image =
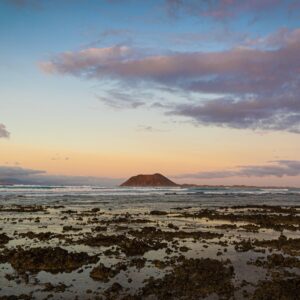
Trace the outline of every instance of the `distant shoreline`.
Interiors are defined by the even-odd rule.
[[[189,184],[177,184],[177,186],[124,186],[116,185],[108,186],[104,186],[102,187],[119,188],[123,189],[126,188],[227,188],[244,189],[242,188],[249,189],[300,189],[300,187],[292,186],[269,186],[237,185],[209,185]],[[92,185],[80,184],[75,184],[71,185],[63,184],[50,184],[30,183],[0,183],[0,187],[7,186],[33,186],[56,187],[64,187],[71,186],[78,187],[83,186],[100,187],[102,185],[90,184]]]

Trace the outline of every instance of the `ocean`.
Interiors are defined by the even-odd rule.
[[[300,188],[267,188],[215,187],[163,188],[138,188],[87,186],[57,186],[35,185],[4,185],[0,187],[0,200],[2,205],[9,204],[26,205],[35,204],[46,205],[51,204],[89,206],[95,206],[99,205],[113,208],[120,207],[130,208],[146,207],[144,208],[154,207],[166,209],[176,206],[196,206],[211,207],[222,206],[245,205],[285,205],[289,206],[300,205]]]

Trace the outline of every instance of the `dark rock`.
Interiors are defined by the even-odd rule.
[[[129,186],[142,187],[147,186],[158,187],[156,186],[165,187],[174,187],[178,186],[178,185],[159,173],[155,173],[157,174],[149,175],[140,175],[134,176],[130,178],[120,186]]]
[[[234,273],[233,268],[220,261],[211,259],[184,259],[181,264],[175,266],[171,273],[167,274],[163,279],[149,279],[147,283],[140,293],[141,298],[153,295],[156,299],[197,299],[206,297],[211,294],[215,293],[223,298],[228,299],[233,296],[234,288],[231,280]]]
[[[28,271],[34,273],[41,271],[46,271],[51,273],[66,272],[70,272],[86,264],[95,263],[99,260],[97,256],[90,256],[86,253],[82,252],[78,253],[72,252],[71,253],[59,247],[53,248],[47,247],[49,248],[33,248],[26,250],[20,248],[9,250],[4,251],[0,256],[0,261],[9,262],[16,271],[23,273]]]

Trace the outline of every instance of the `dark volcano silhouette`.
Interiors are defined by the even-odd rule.
[[[174,187],[178,186],[178,185],[166,177],[158,173],[150,175],[137,175],[130,178],[126,181],[119,186],[138,187]]]

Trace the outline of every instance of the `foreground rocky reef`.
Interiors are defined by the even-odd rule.
[[[257,205],[219,206],[204,208],[197,206],[175,206],[168,209],[150,209],[146,207],[113,209],[101,204],[92,203],[85,205],[4,205],[0,207],[0,299],[249,299],[300,299],[300,206]]]

